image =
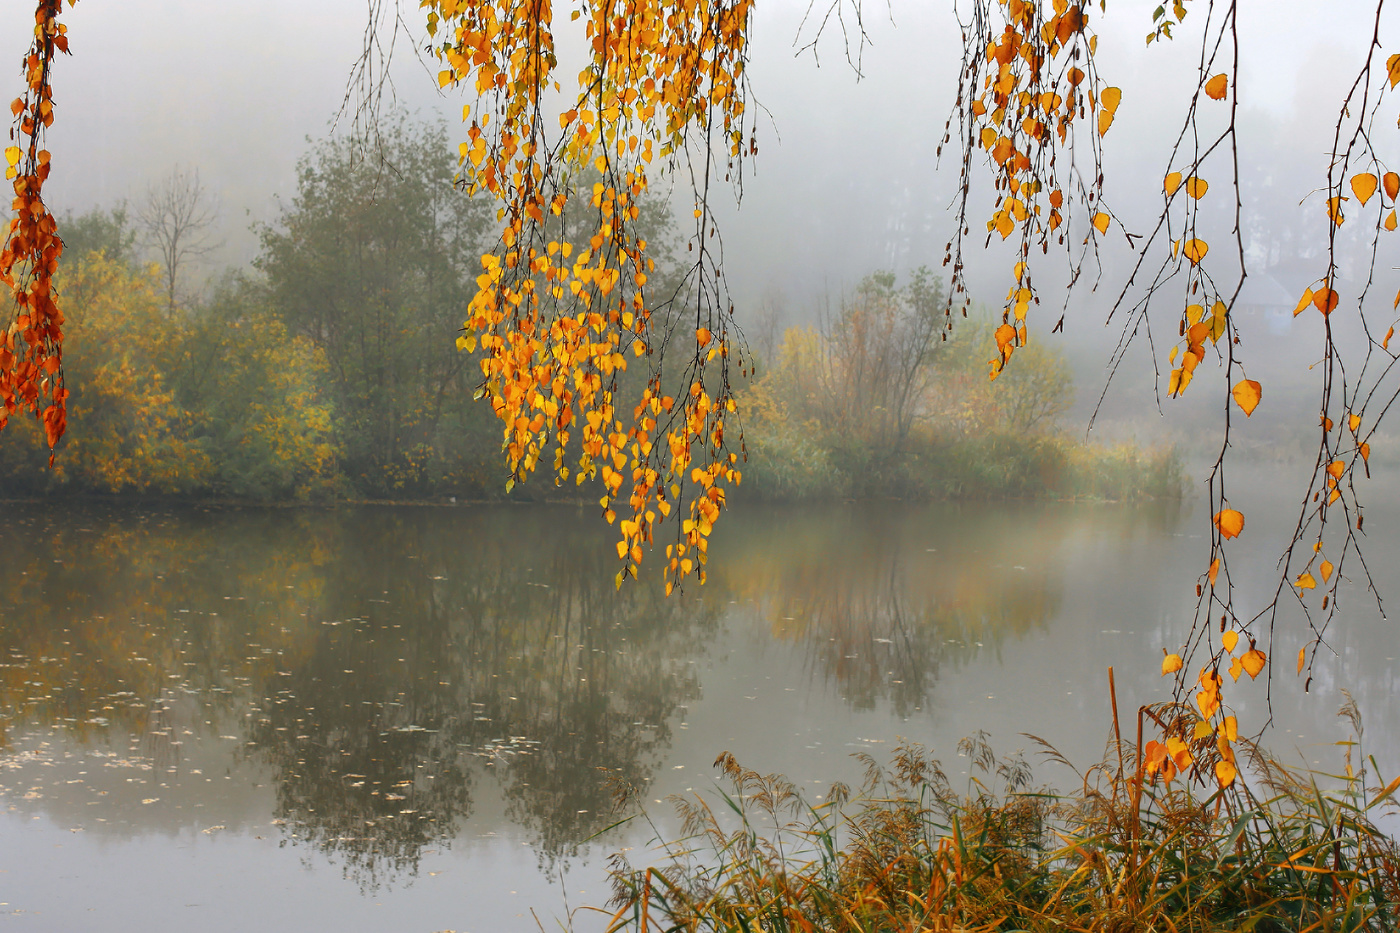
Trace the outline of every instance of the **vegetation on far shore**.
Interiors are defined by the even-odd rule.
[[[174,216],[211,217],[196,176],[176,174],[131,216],[124,207],[64,218],[65,261],[59,279],[70,339],[65,357],[70,423],[51,470],[41,428],[32,418],[15,418],[10,441],[0,447],[0,497],[87,495],[251,502],[490,500],[507,498],[501,424],[478,393],[480,355],[454,347],[482,253],[491,249],[494,226],[482,201],[452,190],[457,161],[443,128],[402,119],[386,127],[382,164],[340,139],[316,144],[300,163],[298,189],[274,223],[258,228],[262,248],[251,268],[228,271],[201,289],[190,288],[192,255],[156,248],[178,235],[192,243],[200,228],[168,229]],[[943,283],[923,268],[898,285],[893,273],[872,274],[809,325],[771,334],[766,346],[755,346],[759,375],[740,390],[746,454],[738,497],[790,500],[845,498],[1135,498],[1180,496],[1185,482],[1172,451],[1077,443],[1057,425],[1075,395],[1069,367],[1061,355],[1035,342],[1018,353],[1018,365],[989,383],[985,361],[996,352],[990,325],[969,320],[951,336],[942,332]],[[668,204],[654,199],[641,209],[658,263],[651,287],[665,292],[677,282]],[[538,478],[516,487],[514,499],[598,498],[598,479],[557,489]],[[620,371],[617,391],[625,395],[643,375]],[[184,214],[155,209],[171,199],[188,207]]]

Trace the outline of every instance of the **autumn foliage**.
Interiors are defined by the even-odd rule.
[[[15,121],[5,153],[7,180],[11,180],[15,194],[13,216],[5,230],[4,246],[0,250],[0,282],[12,293],[16,314],[0,342],[0,428],[16,411],[28,411],[40,416],[48,446],[52,448],[65,431],[67,390],[64,386],[62,367],[63,315],[56,303],[53,282],[63,245],[57,234],[56,222],[44,203],[41,190],[50,172],[50,153],[41,146],[44,131],[54,121],[50,70],[57,54],[68,50],[66,27],[58,22],[62,0],[40,0],[36,11],[33,45],[24,60],[26,92],[10,104]]]

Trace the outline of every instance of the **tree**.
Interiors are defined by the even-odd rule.
[[[472,273],[488,243],[486,203],[461,196],[452,186],[455,163],[442,126],[415,126],[402,117],[382,125],[377,151],[365,153],[350,138],[321,142],[299,164],[297,193],[273,225],[260,228],[262,247],[258,265],[267,280],[268,297],[289,332],[314,343],[326,356],[340,422],[338,432],[346,473],[366,494],[387,495],[417,488],[428,476],[450,438],[445,423],[470,430],[470,357],[454,348],[461,310],[470,300]]]
[[[164,275],[167,310],[174,313],[181,271],[194,261],[212,251],[218,245],[209,240],[209,231],[217,218],[218,210],[200,180],[198,170],[183,170],[176,166],[159,181],[149,187],[137,216],[141,231],[146,243],[156,254]]]

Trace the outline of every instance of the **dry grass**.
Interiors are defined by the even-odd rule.
[[[1141,777],[1135,744],[1113,741],[1103,762],[1076,778],[1078,785],[1070,794],[1031,787],[1031,770],[1020,756],[999,760],[981,733],[959,744],[973,775],[966,790],[956,792],[936,759],[917,744],[902,744],[886,767],[865,756],[866,780],[855,792],[838,785],[813,806],[785,778],[749,771],[726,753],[716,761],[729,788],[718,814],[700,797],[675,800],[683,821],[681,839],[662,842],[663,862],[640,870],[615,857],[609,931],[668,931],[781,931],[949,933],[953,931],[1309,931],[1394,930],[1400,913],[1400,849],[1374,822],[1400,780],[1381,789],[1360,757],[1360,719],[1351,703],[1342,712],[1355,730],[1339,775],[1291,770],[1249,742],[1238,743],[1249,760],[1240,779],[1223,792],[1198,779],[1212,768],[1207,741],[1200,744],[1195,780],[1188,772],[1169,785]],[[1197,717],[1188,707],[1165,705],[1144,712],[1172,729],[1185,729]],[[1040,742],[1046,756],[1068,765],[1052,748]]]

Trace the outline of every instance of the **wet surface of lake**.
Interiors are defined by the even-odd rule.
[[[1170,505],[853,503],[816,508],[742,507],[717,532],[708,584],[667,600],[651,581],[614,591],[611,538],[591,510],[567,506],[170,511],[6,504],[0,565],[0,913],[6,929],[510,931],[557,928],[568,909],[606,901],[606,856],[621,847],[641,863],[652,831],[636,821],[611,830],[615,782],[636,785],[665,827],[666,795],[714,788],[714,756],[727,748],[749,767],[785,772],[815,798],[830,781],[858,776],[853,751],[885,757],[900,737],[931,745],[956,777],[958,737],[985,728],[998,750],[1035,749],[1021,733],[1041,735],[1081,765],[1098,760],[1108,731],[1107,665],[1116,665],[1120,708],[1163,698],[1159,648],[1181,643],[1204,550],[1200,509]],[[1353,594],[1307,698],[1290,676],[1275,675],[1271,744],[1290,760],[1333,764],[1341,688],[1353,690],[1367,718],[1367,745],[1389,775],[1396,770],[1398,640],[1361,592]],[[1258,492],[1254,570],[1238,574],[1242,599],[1255,599],[1270,583],[1269,553],[1290,501]],[[1369,556],[1384,580],[1395,577],[1397,526],[1382,500],[1366,525],[1385,532]],[[1263,678],[1240,710],[1242,723],[1264,720]],[[1047,769],[1043,777],[1065,787],[1073,776]],[[1298,643],[1280,639],[1277,655],[1292,658]],[[597,915],[579,915],[577,929],[595,929]]]

